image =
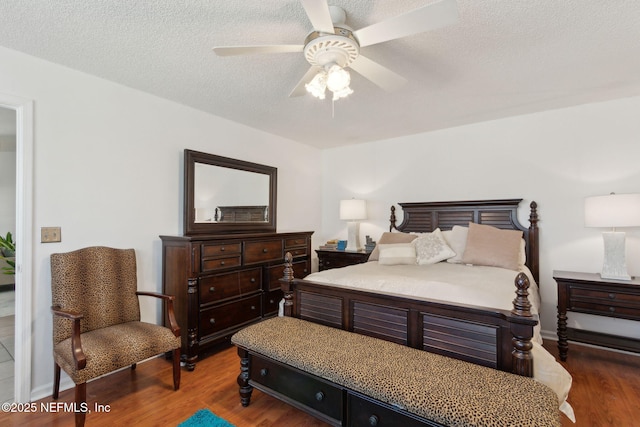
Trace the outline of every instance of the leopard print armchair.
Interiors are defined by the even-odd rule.
[[[136,363],[154,356],[171,351],[173,355],[173,388],[178,391],[180,380],[180,349],[181,345],[180,330],[176,322],[173,307],[173,296],[137,291],[137,273],[135,251],[131,249],[117,249],[105,247],[89,247],[71,252],[51,254],[54,371],[53,399],[58,399],[61,367],[76,384],[76,409],[86,408],[86,382],[100,376],[127,366],[135,369]],[[154,296],[164,300],[170,328],[140,321],[139,295]],[[83,426],[86,413],[79,410],[76,414],[76,426]]]

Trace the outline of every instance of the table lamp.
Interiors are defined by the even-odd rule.
[[[612,231],[603,231],[604,249],[604,259],[601,276],[603,279],[624,280],[632,280],[627,271],[625,256],[625,232],[616,231],[616,227],[640,227],[640,194],[609,194],[611,195],[587,197],[585,201],[585,226],[592,227],[611,228]]]
[[[365,200],[353,199],[348,200],[340,200],[340,219],[348,221],[348,236],[347,245],[345,249],[347,251],[357,251],[361,249],[359,235],[359,223],[358,221],[366,219],[366,204]]]

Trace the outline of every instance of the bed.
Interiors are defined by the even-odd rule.
[[[398,224],[395,207],[391,208],[389,233],[383,234],[370,258],[376,261],[311,274],[303,280],[293,277],[290,254],[285,257],[285,273],[281,283],[284,294],[283,314],[325,325],[383,339],[430,352],[525,376],[542,377],[558,394],[560,403],[565,404],[571,381],[569,374],[542,348],[538,328],[539,291],[536,284],[539,277],[538,222],[537,203],[531,202],[529,206],[529,226],[525,227],[518,221],[518,209],[523,199],[402,203],[402,222]],[[513,250],[515,234],[518,242],[517,256],[508,256],[510,267],[516,258],[519,268],[504,269],[501,260],[495,265],[481,265],[487,261],[472,259],[474,265],[470,267],[461,254],[422,265],[402,261],[402,253],[407,250],[407,235],[417,235],[414,247],[421,236],[431,240],[436,233],[453,249],[460,241],[460,229],[466,229],[467,242],[480,233],[484,244],[492,244],[508,234],[509,247]],[[429,271],[435,278],[426,286],[413,276],[411,270]],[[449,282],[460,270],[467,281],[465,286],[453,288]],[[473,244],[474,253],[481,258],[488,253],[487,246]],[[494,292],[493,280],[507,291]],[[499,294],[498,302],[485,298],[487,294]],[[471,252],[471,245],[467,245],[464,256]],[[537,370],[534,376],[534,356]],[[456,258],[458,262],[447,262]],[[489,264],[493,255],[489,254]]]

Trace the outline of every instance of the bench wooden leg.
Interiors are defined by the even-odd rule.
[[[240,357],[240,369],[241,371],[237,379],[238,384],[240,387],[239,391],[240,395],[241,401],[242,406],[245,407],[249,405],[253,388],[249,383],[249,377],[250,363],[249,352],[241,348],[238,348],[238,354]]]

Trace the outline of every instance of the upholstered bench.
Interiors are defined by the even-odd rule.
[[[549,388],[532,379],[453,359],[370,337],[329,327],[290,317],[277,317],[250,326],[236,333],[231,340],[237,346],[241,361],[241,372],[238,379],[242,404],[248,406],[253,387],[279,398],[333,425],[383,425],[476,426],[560,426],[557,395]]]

